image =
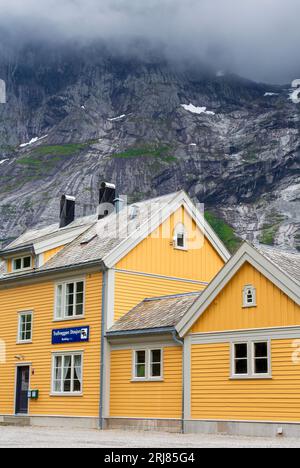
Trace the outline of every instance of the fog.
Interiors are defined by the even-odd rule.
[[[300,62],[299,58],[300,32],[299,24],[300,12],[300,0],[41,0],[0,0],[0,30],[13,36],[15,41],[23,42],[29,39],[67,42],[74,39],[84,42],[95,40],[104,40],[107,45],[112,44],[124,53],[131,51],[133,44],[139,44],[140,50],[144,47],[163,50],[166,56],[178,61],[205,62],[220,70],[230,71],[252,79],[277,83],[287,83],[300,76]]]

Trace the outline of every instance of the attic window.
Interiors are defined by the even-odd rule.
[[[22,257],[13,259],[12,264],[12,268],[14,272],[22,271],[31,269],[32,267],[32,257],[30,256],[25,256],[27,257]]]
[[[187,250],[187,237],[186,230],[184,225],[180,223],[180,224],[177,225],[174,232],[174,248],[176,249],[183,250]]]
[[[243,307],[247,308],[250,307],[254,307],[257,305],[256,302],[256,289],[255,287],[251,285],[248,285],[244,287],[243,294]]]

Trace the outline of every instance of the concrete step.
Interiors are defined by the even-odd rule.
[[[30,417],[24,416],[3,416],[0,420],[0,426],[13,426],[26,427],[30,426]]]

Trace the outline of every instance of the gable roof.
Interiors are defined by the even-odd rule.
[[[170,329],[175,330],[175,327],[195,301],[202,293],[202,291],[198,292],[168,296],[146,299],[117,321],[107,332],[107,336],[112,337],[126,334],[127,335],[134,334],[138,332],[142,333],[146,331],[156,333],[163,330]]]
[[[246,262],[250,263],[254,268],[260,272],[288,296],[298,305],[300,305],[300,283],[299,279],[300,267],[300,254],[289,254],[285,252],[266,250],[265,249],[259,250],[245,242],[239,250],[224,267],[204,291],[200,298],[195,301],[195,302],[177,325],[176,330],[180,336],[184,336],[215,299],[223,289]]]
[[[92,264],[100,264],[105,268],[111,268],[129,252],[167,219],[170,215],[183,206],[199,227],[224,261],[230,259],[230,254],[188,196],[184,191],[175,193],[136,203],[118,213],[112,213],[105,218],[98,220],[96,215],[91,217],[78,219],[67,227],[60,230],[57,224],[41,230],[33,230],[23,235],[4,249],[2,253],[9,253],[9,250],[29,245],[34,248],[35,253],[39,253],[51,241],[53,246],[58,235],[69,236],[70,242],[58,253],[42,266],[31,272],[21,274],[23,278],[30,277],[66,268],[70,269]],[[5,270],[0,261],[0,280],[12,280],[14,276],[5,274]],[[138,216],[132,216],[131,210],[134,206]]]

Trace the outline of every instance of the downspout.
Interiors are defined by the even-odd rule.
[[[100,391],[99,414],[99,426],[100,430],[104,430],[104,399],[105,377],[105,341],[106,319],[106,305],[107,297],[106,299],[107,283],[107,270],[103,272],[102,283],[102,300],[101,323],[101,337],[100,368]]]
[[[182,410],[181,427],[181,431],[183,435],[184,433],[184,416],[185,418],[184,412],[185,392],[185,388],[184,369],[184,339],[182,340],[178,338],[177,333],[175,330],[172,333],[172,337],[175,342],[181,346],[182,346]]]

